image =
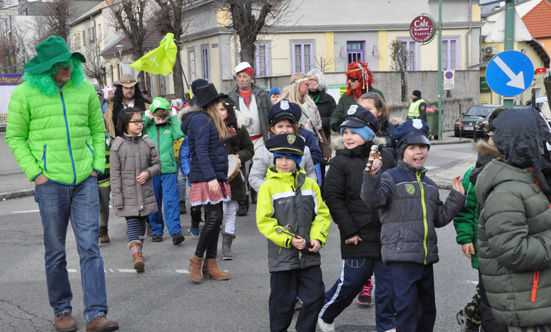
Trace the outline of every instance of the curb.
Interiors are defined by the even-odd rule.
[[[441,145],[454,144],[458,144],[471,143],[474,141],[471,139],[461,139],[463,140],[445,141],[431,141],[431,145]]]
[[[3,201],[10,199],[24,197],[34,195],[34,189],[24,189],[26,190],[21,190],[12,192],[4,193],[0,193],[0,200]]]

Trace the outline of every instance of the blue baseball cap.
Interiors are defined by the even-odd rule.
[[[396,128],[392,134],[391,139],[397,149],[400,145],[404,143],[408,145],[415,144],[424,144],[430,147],[430,142],[428,138],[428,134],[429,128],[427,124],[421,119],[411,119],[406,121]]]

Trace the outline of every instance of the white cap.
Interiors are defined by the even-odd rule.
[[[252,69],[251,65],[247,62],[243,62],[239,64],[233,69],[235,70],[235,74],[237,74],[242,71],[248,68],[250,68]]]

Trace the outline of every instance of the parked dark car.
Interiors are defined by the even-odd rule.
[[[495,109],[503,105],[497,105],[485,104],[483,105],[476,105],[471,107],[467,112],[462,114],[461,123],[461,136],[471,136],[476,137],[475,134],[476,130],[480,131],[479,137],[482,137],[483,135],[482,127],[477,128],[476,124],[479,120],[484,119]],[[459,119],[454,123],[454,136],[460,136]]]

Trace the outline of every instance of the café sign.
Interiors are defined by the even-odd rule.
[[[430,16],[422,15],[413,19],[410,25],[410,35],[413,40],[419,43],[428,43],[434,38],[435,34],[435,24],[433,19]]]

